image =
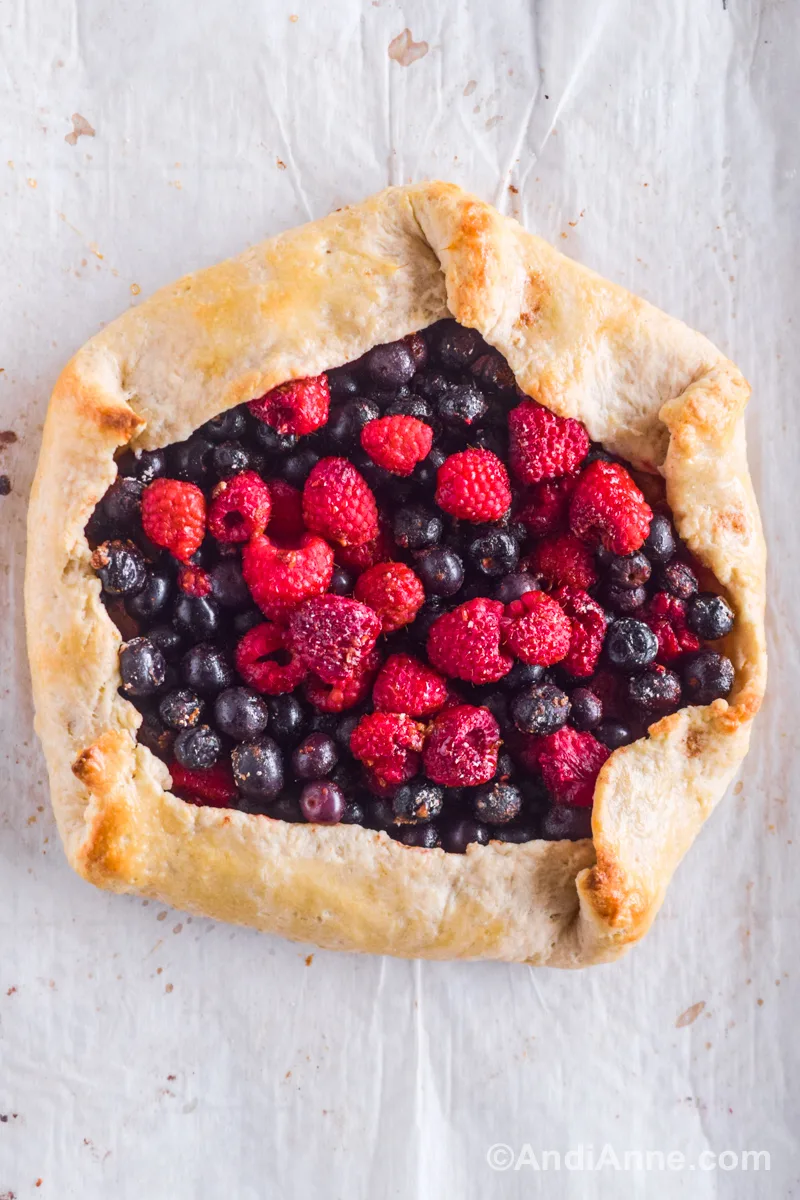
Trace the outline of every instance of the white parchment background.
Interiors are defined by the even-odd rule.
[[[798,4],[782,0],[570,0],[115,0],[1,0],[0,5],[0,426],[20,439],[0,451],[13,491],[0,501],[2,724],[0,859],[0,1197],[206,1200],[272,1197],[786,1197],[797,1194],[799,1117],[797,740],[798,736],[798,279]],[[40,752],[33,737],[21,607],[25,508],[48,394],[64,360],[105,321],[173,277],[387,185],[432,176],[451,178],[518,216],[561,248],[709,334],[753,381],[749,456],[770,542],[771,691],[741,778],[693,848],[648,939],[623,962],[576,975],[504,965],[421,964],[331,954],[165,911],[159,905],[97,893],[68,871],[54,832]],[[492,1172],[485,1155],[494,1142],[564,1151],[575,1146],[684,1152],[691,1172]],[[769,1150],[771,1175],[698,1167],[701,1151]],[[389,43],[406,28],[428,49],[407,66],[389,56]],[[76,112],[96,131],[67,141]]]

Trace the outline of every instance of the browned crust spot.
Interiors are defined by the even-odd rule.
[[[585,888],[590,897],[592,907],[597,916],[610,928],[617,931],[629,931],[632,940],[640,936],[639,926],[647,908],[647,901],[640,891],[631,886],[631,882],[617,860],[601,847],[596,847],[597,863],[590,870],[586,878]]]
[[[528,276],[524,290],[520,315],[517,324],[528,328],[535,324],[550,295],[550,289],[541,274],[537,272],[531,272]]]

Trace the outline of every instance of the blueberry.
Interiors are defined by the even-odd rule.
[[[297,745],[292,755],[292,766],[296,778],[302,780],[319,780],[328,776],[336,766],[339,756],[336,744],[331,737],[323,733],[312,733]]]
[[[489,349],[481,335],[476,330],[460,325],[454,320],[446,320],[441,322],[430,331],[429,340],[440,363],[445,370],[458,372],[467,369],[474,360]]]
[[[610,750],[615,750],[636,740],[636,733],[626,724],[617,720],[604,720],[593,732],[595,737]]]
[[[368,827],[380,830],[384,830],[394,833],[399,831],[395,821],[391,800],[383,797],[373,797],[368,801],[367,816],[367,823]]]
[[[166,763],[172,760],[175,737],[174,731],[165,728],[161,721],[152,713],[148,712],[144,714],[142,722],[137,732],[137,741],[146,747],[157,757]]]
[[[246,433],[248,424],[246,406],[237,406],[222,413],[212,418],[202,426],[199,432],[208,440],[215,443],[223,443],[233,440],[241,439]]]
[[[258,420],[253,423],[253,436],[261,449],[270,455],[289,455],[297,446],[297,436],[293,434],[280,434],[274,427],[263,421]]]
[[[544,817],[541,826],[541,837],[545,840],[551,841],[570,840],[582,840],[592,837],[592,807],[572,806],[565,804],[554,804]]]
[[[461,429],[475,425],[485,416],[488,408],[488,400],[472,381],[461,384],[453,385],[435,402],[435,411],[442,424],[451,429]]]
[[[116,461],[119,475],[134,476],[146,485],[158,477],[166,475],[167,471],[167,455],[165,449],[127,451]]]
[[[251,742],[238,744],[233,751],[231,757],[235,782],[243,796],[260,801],[273,800],[282,789],[284,776],[281,752],[273,739],[269,737],[262,737]]]
[[[341,749],[347,752],[350,750],[350,740],[353,731],[361,719],[361,714],[357,712],[355,713],[348,713],[339,720],[337,724],[334,736],[337,744]]]
[[[461,557],[453,550],[444,546],[434,546],[419,552],[414,558],[414,569],[421,580],[427,595],[446,597],[454,595],[462,586],[464,578],[464,569]]]
[[[309,723],[309,732],[314,733],[322,733],[334,738],[339,722],[339,715],[335,713],[328,713],[316,710],[312,712]]]
[[[423,823],[436,818],[442,811],[444,796],[443,789],[426,780],[415,780],[401,786],[392,798],[392,812],[397,823]]]
[[[414,484],[424,492],[430,493],[435,490],[438,478],[438,472],[448,456],[441,448],[434,446],[424,460],[417,464],[411,477]]]
[[[194,641],[202,641],[212,637],[218,632],[220,622],[218,605],[212,596],[198,597],[179,592],[173,608],[173,622],[178,630]]]
[[[144,588],[147,577],[145,561],[141,551],[131,541],[113,540],[99,545],[92,554],[91,564],[100,578],[102,589],[107,595],[119,595],[130,596]]]
[[[204,703],[196,693],[187,688],[178,688],[167,693],[159,702],[159,715],[164,724],[174,730],[182,730],[192,728],[200,724],[205,708]]]
[[[495,781],[480,787],[472,794],[472,805],[475,819],[489,825],[500,825],[508,823],[519,815],[522,805],[522,797],[518,788],[512,784],[499,781]]]
[[[540,735],[546,735],[554,732],[566,724],[570,711],[570,703],[568,695],[553,684],[542,683],[524,689],[513,698],[511,710],[514,723],[521,732]]]
[[[416,371],[414,358],[408,346],[402,340],[374,347],[366,353],[361,361],[363,372],[373,385],[383,390],[395,390],[411,380]]]
[[[714,640],[727,635],[733,627],[735,617],[732,608],[723,597],[712,593],[699,593],[688,603],[687,622],[690,629],[703,639]]]
[[[589,731],[595,729],[603,719],[603,707],[600,698],[588,688],[578,687],[573,690],[570,696],[571,705],[570,724],[579,731]]]
[[[644,622],[631,618],[622,618],[611,623],[607,631],[605,641],[605,653],[610,664],[620,671],[631,672],[639,670],[654,661],[658,652],[658,642],[656,636]]]
[[[536,822],[524,818],[520,822],[501,827],[491,832],[491,838],[504,843],[515,844],[523,844],[535,840],[539,837],[539,830]]]
[[[504,576],[495,587],[493,593],[493,598],[504,604],[508,604],[520,598],[529,592],[539,590],[539,584],[535,578],[526,572],[513,572]]]
[[[250,456],[248,451],[240,441],[230,440],[214,446],[211,458],[211,471],[216,479],[227,479],[240,473],[250,467]]]
[[[449,389],[451,384],[445,375],[439,372],[424,372],[415,376],[412,384],[414,392],[431,403],[436,403]]]
[[[305,818],[301,809],[298,796],[293,794],[283,794],[273,801],[257,797],[239,796],[233,805],[241,811],[261,814],[277,820],[289,823],[305,823]]]
[[[475,430],[474,435],[471,433],[469,438],[470,444],[482,449],[488,450],[503,460],[508,460],[508,437],[507,430],[501,427],[491,426]],[[491,416],[491,408],[488,415]],[[503,415],[498,412],[498,416]]]
[[[259,737],[267,727],[269,716],[268,704],[258,693],[248,687],[236,686],[225,690],[217,696],[214,707],[214,717],[217,728],[222,732],[238,742],[251,741]]]
[[[234,615],[231,624],[232,629],[236,636],[240,637],[257,625],[263,623],[265,619],[261,611],[254,607],[249,607],[243,611]]]
[[[251,603],[250,594],[242,574],[241,564],[238,557],[223,560],[215,564],[209,572],[211,584],[211,596],[221,608],[240,611],[247,608]]]
[[[168,455],[170,474],[177,479],[202,484],[205,480],[209,472],[212,449],[212,444],[205,438],[195,435],[187,440],[173,445],[169,448]]]
[[[643,545],[642,549],[651,561],[657,563],[667,563],[675,555],[677,548],[677,540],[670,518],[657,512],[652,518],[648,535]]]
[[[341,399],[359,394],[359,383],[349,364],[341,367],[334,368],[328,371],[327,375],[331,397],[337,399]]]
[[[145,585],[141,590],[126,599],[126,610],[134,619],[145,622],[151,621],[165,609],[171,597],[172,581],[168,573],[164,571],[147,572]]]
[[[689,600],[697,593],[699,587],[696,575],[688,565],[679,561],[673,561],[665,565],[659,566],[656,572],[656,581],[659,588],[668,592],[682,600]]]
[[[317,780],[308,784],[303,788],[300,798],[300,806],[306,821],[319,824],[332,825],[340,822],[345,810],[346,801],[341,789],[334,783],[328,780]]]
[[[174,748],[174,756],[180,764],[189,770],[202,770],[213,766],[220,756],[222,747],[219,735],[207,725],[200,725],[192,728],[182,730],[175,739]]]
[[[643,671],[630,677],[627,682],[626,696],[629,703],[647,717],[662,716],[673,711],[679,707],[681,699],[681,685],[679,677],[672,671],[653,663]]]
[[[417,643],[424,646],[431,627],[436,620],[447,610],[436,597],[424,603],[418,612],[416,618],[411,627],[411,634]]]
[[[614,455],[598,443],[592,443],[588,452],[581,465],[585,467],[596,461],[611,462],[617,461]]]
[[[204,695],[215,694],[231,686],[234,679],[233,670],[224,653],[219,647],[206,643],[202,643],[191,648],[182,658],[180,666],[182,679],[188,687]]]
[[[306,447],[284,457],[280,472],[283,479],[294,487],[301,490],[310,472],[319,460],[320,456],[312,447]]]
[[[441,538],[443,527],[441,518],[433,511],[419,504],[412,504],[396,509],[392,521],[394,539],[397,545],[413,551],[424,549],[437,543]]]
[[[148,639],[161,650],[167,662],[173,662],[179,658],[185,647],[184,639],[178,631],[171,625],[158,625],[148,630],[147,635]]]
[[[137,477],[118,476],[106,492],[101,502],[103,514],[112,530],[116,533],[126,532],[141,522],[141,502],[144,485]]]
[[[684,665],[682,673],[687,703],[701,705],[711,704],[714,699],[727,697],[733,685],[734,679],[734,669],[730,658],[712,651],[705,650],[695,654]]]
[[[355,583],[355,576],[346,568],[336,564],[333,569],[329,590],[332,594],[343,596],[350,596],[353,590]]]
[[[628,589],[638,589],[649,581],[651,574],[651,564],[645,555],[639,551],[627,556],[613,556],[608,565],[608,575],[609,583],[613,588]]]
[[[486,845],[489,840],[489,831],[485,825],[469,817],[463,817],[444,823],[441,831],[442,845],[445,850],[451,853],[464,854],[470,844]]]
[[[380,409],[373,400],[362,397],[355,397],[331,409],[329,419],[325,428],[326,434],[338,449],[348,450],[359,443],[361,431],[367,423],[380,417]]]
[[[518,661],[504,677],[503,676],[497,685],[510,692],[515,692],[541,682],[544,675],[544,667],[538,664],[526,664]]]
[[[351,799],[346,801],[340,821],[343,824],[357,824],[362,825],[365,823],[367,816],[365,805],[360,801]]]
[[[302,705],[296,697],[290,694],[286,693],[271,698],[268,703],[269,711],[270,731],[274,739],[281,745],[292,745],[300,738],[307,723],[307,715]]]
[[[441,838],[438,828],[433,823],[425,823],[421,824],[402,826],[394,835],[396,840],[407,846],[430,849],[441,847]]]
[[[513,725],[509,713],[509,699],[507,694],[495,687],[494,689],[484,693],[476,699],[477,706],[487,708],[495,718],[503,734],[508,733]]]
[[[499,530],[484,534],[472,540],[467,547],[467,555],[474,568],[484,575],[493,578],[508,574],[514,571],[519,561],[519,547],[517,541],[508,533]]]
[[[602,598],[604,604],[613,614],[621,616],[630,616],[640,610],[647,600],[647,593],[644,587],[629,588],[613,586],[608,586],[604,590]]]
[[[152,696],[164,682],[166,673],[166,664],[163,654],[150,640],[144,637],[137,637],[121,645],[119,652],[119,664],[123,693],[130,697]]]

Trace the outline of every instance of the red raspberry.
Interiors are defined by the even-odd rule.
[[[336,546],[335,551],[336,562],[342,566],[358,574],[377,563],[391,561],[396,549],[389,524],[383,517],[379,515],[379,526],[377,535],[368,542],[358,546]]]
[[[480,597],[462,604],[438,618],[431,626],[427,640],[427,654],[432,665],[448,676],[479,684],[493,682],[503,677],[513,667],[513,659],[500,648],[503,606],[500,602]]]
[[[378,516],[375,498],[366,481],[351,463],[340,457],[329,457],[321,460],[314,466],[305,483],[303,494],[303,515],[307,528],[343,546],[359,546],[373,539],[378,534]]]
[[[564,586],[552,594],[572,622],[572,628],[569,651],[560,665],[573,676],[583,678],[594,674],[602,649],[607,624],[605,612],[595,600],[580,588]]]
[[[355,707],[363,702],[368,696],[382,659],[376,646],[361,661],[356,671],[339,683],[327,684],[316,676],[311,676],[306,685],[306,697],[310,703],[322,712],[337,713]]]
[[[571,622],[555,599],[540,591],[531,591],[507,605],[501,623],[501,631],[504,643],[515,656],[525,663],[546,666],[550,666],[562,660],[569,650],[571,634]]]
[[[549,585],[558,587],[565,584],[584,589],[591,587],[597,580],[593,549],[570,532],[546,538],[536,544],[528,559],[529,568],[533,574],[542,576]]]
[[[523,733],[515,728],[511,728],[505,738],[506,748],[513,759],[528,772],[537,773],[539,769],[539,749],[542,741],[542,737],[535,735]]]
[[[185,565],[180,568],[178,575],[178,586],[186,594],[200,599],[210,594],[212,590],[211,578],[206,571],[193,565]]]
[[[280,385],[247,405],[253,415],[275,429],[280,434],[306,435],[320,428],[327,422],[330,402],[330,395],[327,376],[323,374],[316,377],[297,379]]]
[[[500,734],[496,719],[487,708],[461,705],[438,714],[432,725],[423,758],[424,773],[435,783],[448,787],[475,786],[488,782],[496,774]]]
[[[606,549],[614,554],[624,556],[639,549],[648,535],[652,511],[627,470],[619,464],[598,460],[589,465],[580,475],[570,502],[570,525],[573,532],[580,537],[592,540],[599,538]]]
[[[250,629],[239,642],[235,651],[235,661],[236,669],[246,683],[260,692],[270,695],[277,695],[291,691],[307,678],[308,670],[298,656],[287,651],[285,627],[266,622]]]
[[[157,545],[166,548],[179,560],[186,562],[200,546],[205,535],[206,515],[206,504],[202,491],[195,484],[166,478],[157,478],[143,490],[141,512],[143,530],[147,537]]]
[[[386,562],[370,567],[359,576],[354,591],[355,598],[373,609],[381,619],[383,633],[393,632],[411,623],[424,603],[425,595],[422,583],[410,567],[403,563],[395,562]]]
[[[473,448],[449,456],[438,470],[435,499],[440,508],[454,517],[474,522],[494,521],[502,517],[510,507],[512,497],[507,470],[501,460],[491,451],[479,448]]]
[[[269,479],[268,484],[271,500],[271,513],[267,529],[268,536],[273,539],[295,538],[300,536],[305,530],[302,513],[302,492],[280,479]]]
[[[408,415],[394,415],[369,421],[361,431],[361,445],[373,462],[393,473],[402,476],[411,475],[417,463],[422,461],[430,452],[433,435],[431,427],[423,421]]]
[[[312,534],[303,534],[294,548],[279,547],[263,535],[257,535],[245,545],[242,555],[242,569],[244,578],[256,603],[268,617],[283,618],[300,602],[310,597],[324,593],[330,583],[333,569],[333,552],[323,539]]]
[[[552,479],[569,474],[577,468],[588,452],[590,444],[588,434],[581,423],[571,418],[562,418],[530,399],[526,399],[508,414],[509,444],[509,461],[512,472],[522,482],[534,484],[544,479]]]
[[[687,626],[687,603],[665,592],[659,592],[652,597],[643,614],[643,619],[657,637],[659,648],[657,657],[660,662],[668,664],[673,662],[683,654],[701,649],[701,641]]]
[[[271,499],[269,488],[255,471],[246,470],[228,479],[221,480],[214,489],[208,516],[208,527],[211,534],[219,541],[225,543],[236,543],[246,541],[255,534],[263,534],[270,519]]]
[[[441,709],[447,701],[448,690],[446,682],[440,674],[414,657],[404,653],[396,653],[387,659],[378,676],[373,689],[373,701],[376,711],[403,713],[413,716],[427,716]]]
[[[371,608],[352,599],[331,594],[306,600],[291,616],[288,627],[287,643],[314,674],[327,683],[340,683],[357,670],[363,658],[373,647],[381,630],[381,620]]]
[[[193,804],[223,808],[228,807],[236,797],[237,792],[229,760],[221,760],[208,769],[196,770],[189,769],[174,761],[168,766],[172,779],[172,791],[182,799]]]
[[[419,754],[423,746],[423,726],[404,714],[377,712],[363,716],[351,734],[350,747],[352,755],[364,764],[380,784],[397,784],[405,782],[416,774],[419,764]]]
[[[610,754],[609,750],[590,733],[577,731],[568,725],[541,739],[538,751],[539,766],[545,784],[558,803],[587,807],[592,805],[595,783],[600,770]]]
[[[566,527],[568,519],[569,501],[577,479],[573,476],[566,476],[556,480],[544,480],[529,489],[517,514],[517,519],[523,523],[531,536],[538,538],[559,532]]]

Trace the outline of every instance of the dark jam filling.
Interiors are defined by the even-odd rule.
[[[107,609],[124,639],[120,652],[121,692],[144,716],[137,738],[171,768],[174,792],[193,803],[231,807],[291,822],[350,823],[383,830],[403,844],[463,853],[469,842],[577,839],[591,836],[591,799],[597,773],[610,752],[646,735],[653,721],[687,703],[707,703],[730,692],[734,672],[728,658],[705,645],[730,632],[734,617],[724,598],[700,589],[697,571],[651,479],[648,505],[624,464],[587,439],[582,425],[549,415],[518,391],[506,361],[473,331],[447,320],[310,381],[301,381],[219,415],[186,440],[163,449],[120,454],[117,478],[92,515],[86,530]],[[327,529],[314,566],[288,567],[290,595],[271,593],[270,553],[303,546],[303,523],[320,528],[310,482],[321,478],[324,503],[343,482],[326,461],[349,461],[359,474],[343,505],[345,529]],[[264,533],[264,490],[257,481],[238,508],[212,518],[215,501],[245,471],[267,482],[271,508]],[[379,583],[356,585],[366,569],[386,560],[406,565],[390,613]],[[452,458],[468,449],[486,451],[477,460]],[[371,425],[388,417],[414,418],[413,423]],[[386,447],[391,432],[400,442],[399,459]],[[412,441],[420,462],[403,461]],[[183,521],[189,542],[176,540]]]

